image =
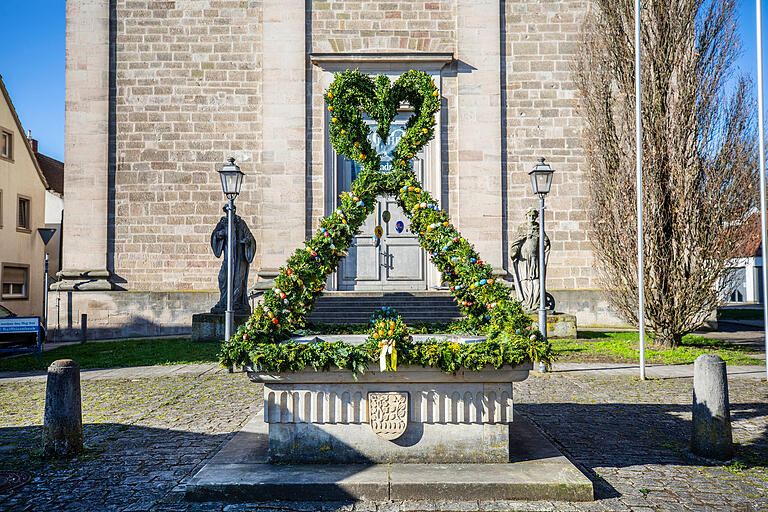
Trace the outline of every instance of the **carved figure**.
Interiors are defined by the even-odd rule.
[[[234,214],[233,225],[233,311],[237,314],[250,314],[250,308],[248,301],[247,290],[249,267],[254,258],[256,245],[253,237],[246,223],[238,216]],[[211,246],[216,257],[223,257],[222,265],[218,277],[220,296],[218,303],[211,309],[211,313],[225,313],[227,302],[227,218],[225,214],[220,220],[211,235]]]
[[[527,219],[526,223],[521,225],[519,230],[520,234],[512,243],[510,249],[510,255],[513,265],[518,298],[522,303],[523,309],[527,312],[533,312],[539,309],[540,290],[539,247],[539,232],[538,211],[533,208],[528,208],[526,215]],[[544,244],[545,266],[548,261],[550,249],[550,241],[545,232]],[[554,310],[554,299],[548,293],[545,299],[545,308]],[[525,273],[521,280],[520,271],[520,265],[524,266]]]

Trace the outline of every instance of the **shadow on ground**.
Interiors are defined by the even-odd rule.
[[[688,449],[691,432],[691,406],[672,404],[632,404],[522,403],[515,405],[517,411],[544,432],[594,483],[596,499],[616,498],[619,494],[597,474],[596,468],[624,468],[633,466],[661,465],[722,467],[725,463],[705,460],[691,455]],[[761,433],[736,446],[736,458],[753,465],[768,466],[768,431],[763,424]],[[768,402],[730,404],[732,422],[768,417]],[[734,441],[739,435],[734,431]]]
[[[98,504],[99,511],[119,510],[130,504],[139,507],[171,499],[168,492],[182,479],[195,473],[203,461],[213,455],[234,434],[210,434],[173,429],[134,426],[114,423],[84,425],[86,453],[68,461],[47,461],[40,458],[41,426],[0,428],[0,468],[26,470],[33,474],[33,480],[22,488],[0,496],[0,510],[90,510],[73,504]],[[722,465],[692,458],[687,451],[690,429],[690,406],[670,404],[631,404],[521,403],[515,405],[517,411],[536,425],[581,469],[593,480],[597,500],[619,497],[619,491],[598,475],[598,469],[653,465],[690,466]],[[763,422],[758,433],[738,446],[737,455],[756,464],[768,465],[768,433]],[[768,404],[761,402],[731,404],[732,421],[748,421],[768,416]]]

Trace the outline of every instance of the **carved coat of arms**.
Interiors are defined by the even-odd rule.
[[[404,433],[407,426],[408,416],[408,393],[404,392],[380,392],[380,393],[368,393],[369,422],[374,433],[380,437],[387,440],[394,440],[400,437]]]

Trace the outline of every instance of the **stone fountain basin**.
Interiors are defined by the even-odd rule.
[[[449,375],[435,367],[401,366],[394,372],[380,372],[377,364],[371,364],[365,373],[355,375],[349,370],[316,371],[311,368],[292,373],[247,372],[252,381],[263,384],[263,419],[268,431],[269,462],[290,463],[503,463],[509,461],[510,424],[513,419],[513,383],[526,380],[533,364],[529,362],[518,366],[498,369],[487,367],[479,371],[462,370]],[[342,340],[351,344],[364,343],[366,336],[318,336],[294,338],[299,343]],[[470,343],[486,339],[482,337],[443,335],[446,340]],[[396,394],[406,406],[397,410],[386,405]],[[438,336],[418,335],[424,339]]]

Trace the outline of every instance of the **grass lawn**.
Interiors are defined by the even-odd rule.
[[[56,359],[73,359],[83,368],[103,368],[212,362],[218,361],[217,354],[220,348],[219,342],[205,343],[193,343],[185,338],[130,340],[120,341],[83,343],[65,346],[43,352],[42,361],[38,362],[36,354],[0,359],[0,371],[44,370]]]
[[[639,341],[637,332],[579,332],[579,339],[572,340],[564,339],[552,340],[556,360],[563,362],[639,362]],[[740,365],[763,365],[763,361],[752,356],[759,354],[749,347],[732,344],[725,341],[690,334],[683,337],[681,346],[668,350],[656,350],[651,348],[652,339],[648,338],[646,344],[646,361],[650,363],[671,364],[692,364],[699,355],[709,353],[718,354],[727,364]]]

